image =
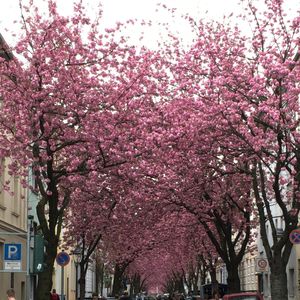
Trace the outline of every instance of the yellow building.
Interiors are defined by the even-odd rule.
[[[16,296],[18,300],[24,300],[26,291],[26,275],[27,267],[26,262],[27,232],[27,218],[26,191],[22,187],[18,178],[9,176],[4,169],[5,164],[5,160],[1,158],[0,197],[0,277],[0,291],[2,291],[2,297],[5,297],[5,291],[9,288],[14,288],[16,292]],[[10,181],[10,191],[5,191],[3,183],[8,180]]]
[[[256,291],[261,289],[261,285],[262,277],[268,269],[268,265],[266,264],[263,269],[262,263],[268,262],[267,260],[261,257],[258,252],[257,245],[253,244],[254,245],[249,246],[244,255],[243,259],[240,264],[239,269],[240,286],[242,291]],[[227,284],[227,276],[228,276],[225,264],[220,262],[217,267],[217,279],[219,283]]]
[[[53,279],[53,286],[57,291],[57,293],[61,295],[62,287],[62,282],[64,286],[63,289],[65,297],[65,299],[72,300],[74,300],[79,297],[78,284],[76,288],[76,283],[78,279],[78,273],[77,275],[78,268],[78,266],[76,271],[76,265],[74,261],[74,255],[72,255],[71,251],[66,251],[70,256],[70,260],[68,264],[64,267],[64,271],[62,273],[62,267],[55,262],[54,266]],[[58,249],[58,253],[62,251],[62,249]],[[76,291],[77,293],[77,298],[76,295]],[[63,274],[63,279],[62,277]]]
[[[241,290],[246,291],[254,291],[259,290],[259,282],[260,278],[259,275],[260,273],[257,267],[258,255],[257,247],[256,245],[252,245],[245,253],[244,257],[240,265],[239,270],[240,280],[241,286]]]
[[[5,299],[5,291],[10,288],[14,288],[16,292],[16,298],[19,300],[24,300],[26,297],[26,277],[27,265],[26,261],[27,233],[27,195],[25,189],[21,186],[19,178],[15,177],[9,176],[6,169],[7,160],[0,157],[0,285],[1,297]],[[13,57],[7,46],[1,34],[0,35],[0,57],[9,60]],[[8,186],[10,190],[6,190]]]

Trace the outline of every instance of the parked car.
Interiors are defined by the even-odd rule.
[[[263,300],[263,296],[258,292],[240,292],[242,293],[237,293],[224,295],[222,299],[225,300]]]

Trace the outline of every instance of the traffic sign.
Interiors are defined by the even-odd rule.
[[[263,258],[257,258],[256,261],[256,272],[266,272],[268,268],[268,263],[267,259]]]
[[[21,270],[21,260],[22,244],[10,244],[6,243],[5,245],[4,243],[4,270],[16,271]]]
[[[300,229],[294,229],[296,230],[291,230],[293,231],[289,234],[289,238],[292,244],[300,244]]]
[[[56,257],[56,261],[58,265],[62,266],[62,267],[67,265],[69,263],[70,259],[70,258],[69,254],[63,251],[61,252],[59,252]]]
[[[16,271],[21,270],[21,261],[5,261],[4,264],[4,270],[9,271]]]
[[[22,244],[4,244],[4,261],[20,261],[21,259],[21,254]]]

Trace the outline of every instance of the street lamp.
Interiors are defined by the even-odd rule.
[[[75,270],[75,277],[76,281],[75,290],[75,300],[79,299],[78,298],[78,267],[81,261],[81,248],[77,246],[72,252],[73,258],[74,258]]]

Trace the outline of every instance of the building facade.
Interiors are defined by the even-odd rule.
[[[7,165],[9,161],[3,157],[0,157],[0,290],[3,298],[5,295],[5,291],[10,288],[14,288],[16,292],[16,298],[19,300],[26,300],[26,275],[28,270],[27,261],[27,192],[21,185],[18,177],[9,175],[7,171]],[[0,57],[6,60],[12,59],[12,55],[2,35],[0,33]]]
[[[300,300],[300,245],[294,245],[288,262],[286,270],[288,286],[288,300]],[[273,220],[277,231],[277,235],[283,234],[284,223],[281,210],[275,202],[269,204],[272,212]],[[270,269],[269,271],[269,267],[265,272],[261,272],[261,286],[264,296],[265,300],[271,300]],[[259,257],[266,259],[265,251],[259,234],[258,233],[257,245],[258,247]],[[266,223],[266,228],[269,241],[272,241],[272,234],[270,224]]]
[[[252,244],[247,250],[239,267],[239,273],[241,290],[246,291],[254,291],[259,290],[260,286],[260,271],[257,267],[258,257],[258,250],[256,244]],[[219,264],[217,268],[217,278],[218,282],[223,284],[227,284],[227,276],[228,276],[225,264]]]
[[[62,292],[64,296],[60,299],[70,300],[74,300],[79,298],[80,292],[80,287],[78,281],[80,277],[80,271],[79,264],[76,259],[76,256],[72,254],[72,250],[71,252],[66,251],[70,256],[70,260],[68,264],[63,268],[55,262],[53,276],[53,286],[57,291],[58,294],[62,296]],[[85,279],[86,284],[85,291],[85,298],[92,298],[93,293],[97,290],[96,287],[96,277],[95,262],[92,258],[89,263]],[[63,250],[59,249],[58,253]]]
[[[0,205],[0,291],[5,291],[9,288],[15,288],[17,299],[25,300],[26,296],[26,284],[27,262],[27,199],[26,190],[21,186],[19,178],[9,176],[5,167],[7,161],[3,158],[1,161]],[[7,189],[3,183],[10,181],[9,186],[9,191],[5,190]]]

